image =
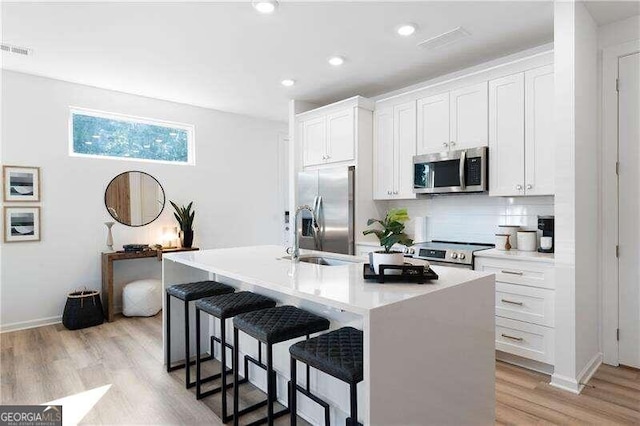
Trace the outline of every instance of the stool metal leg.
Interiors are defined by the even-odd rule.
[[[189,302],[185,300],[184,304],[185,338],[185,366],[186,372],[185,385],[188,390],[192,385],[190,379],[190,364],[191,366],[190,353],[189,318]]]
[[[234,426],[238,426],[239,422],[239,402],[238,381],[239,351],[239,335],[238,330],[234,325],[233,338],[234,340],[232,354],[232,359],[233,379],[234,383],[233,390],[233,414]],[[245,377],[249,373],[245,370]]]
[[[291,426],[297,426],[297,371],[296,360],[292,357],[290,357],[290,404],[289,408],[291,412],[290,421]]]
[[[201,380],[200,382],[201,374],[201,361],[200,357],[201,349],[200,335],[201,331],[200,320],[200,310],[197,306],[195,315],[196,321],[195,327],[196,329],[195,338],[196,336],[196,398],[199,399],[201,398]],[[187,388],[189,384],[189,379],[187,375]],[[187,363],[187,371],[189,371],[189,366]],[[211,350],[213,351],[213,347]]]
[[[166,327],[165,354],[165,359],[167,372],[171,372],[171,329],[170,322],[171,318],[170,313],[170,307],[171,297],[169,293],[165,293],[165,312],[164,312],[166,319]]]
[[[226,391],[227,387],[226,372],[227,369],[226,364],[226,323],[225,319],[220,319],[221,327],[220,335],[221,339],[221,370],[222,414],[222,419],[223,423],[227,423],[230,419],[227,413],[227,398]],[[234,378],[235,376],[235,370],[236,366],[234,366]],[[238,386],[237,385],[234,381],[234,386]],[[234,341],[234,349],[236,344]]]
[[[273,366],[272,345],[267,343],[267,393],[269,401],[267,407],[267,420],[268,426],[273,426],[273,403],[276,391],[274,385],[273,370]]]
[[[358,426],[357,403],[357,383],[350,383],[350,406],[351,414],[350,412],[351,424],[353,426]]]

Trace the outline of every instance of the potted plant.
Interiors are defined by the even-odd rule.
[[[178,222],[181,230],[181,246],[187,248],[192,248],[194,234],[193,233],[193,222],[195,215],[195,211],[191,211],[191,209],[193,202],[190,202],[185,208],[184,206],[180,207],[172,201],[170,202],[175,211],[174,216]]]
[[[370,226],[375,224],[380,225],[382,229],[368,229],[363,232],[364,235],[374,234],[378,237],[380,244],[384,249],[383,251],[377,251],[372,253],[372,261],[375,274],[379,274],[379,265],[403,265],[404,261],[404,256],[402,252],[392,251],[392,247],[396,244],[401,244],[407,246],[411,245],[413,242],[404,231],[405,227],[405,223],[410,219],[406,209],[390,209],[383,220],[375,219],[369,219],[366,225]],[[397,271],[389,271],[392,273]]]

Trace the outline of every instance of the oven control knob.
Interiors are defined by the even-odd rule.
[[[453,259],[457,259],[458,258],[458,254],[454,252],[454,253],[451,254],[451,258]]]
[[[466,257],[464,253],[460,253],[459,255],[459,259],[462,260],[466,258],[464,257]]]

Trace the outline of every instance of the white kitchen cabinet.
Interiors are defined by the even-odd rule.
[[[391,107],[377,109],[374,118],[374,199],[378,200],[393,199],[409,199],[416,198],[413,188],[413,157],[416,153],[416,102],[412,101]]]
[[[554,124],[554,70],[552,64],[525,72],[525,181],[526,195],[555,195],[555,165]]]
[[[497,196],[513,196],[524,195],[525,186],[524,182],[525,158],[525,102],[524,73],[519,73],[489,82],[489,151],[490,195]]]
[[[449,115],[450,111],[449,100],[449,92],[420,99],[417,102],[417,145],[416,150],[418,155],[448,150],[450,141],[450,132]]]
[[[478,84],[461,88],[450,92],[450,138],[449,149],[453,150],[456,149],[471,148],[483,146],[487,146],[488,142],[488,99],[487,82],[483,82]]]
[[[316,165],[323,164],[326,159],[326,118],[322,116],[301,122],[303,143],[304,166]]]
[[[490,196],[554,195],[555,160],[553,138],[554,83],[553,66],[547,66],[493,80],[489,84],[489,98]]]
[[[326,162],[341,162],[353,160],[355,155],[354,122],[354,112],[353,108],[348,108],[341,111],[327,115],[326,122],[327,129],[326,148]]]

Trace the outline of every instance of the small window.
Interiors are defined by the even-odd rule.
[[[72,108],[70,123],[70,155],[129,160],[158,162],[176,164],[195,165],[194,150],[194,128],[190,125],[172,123],[123,115]]]

